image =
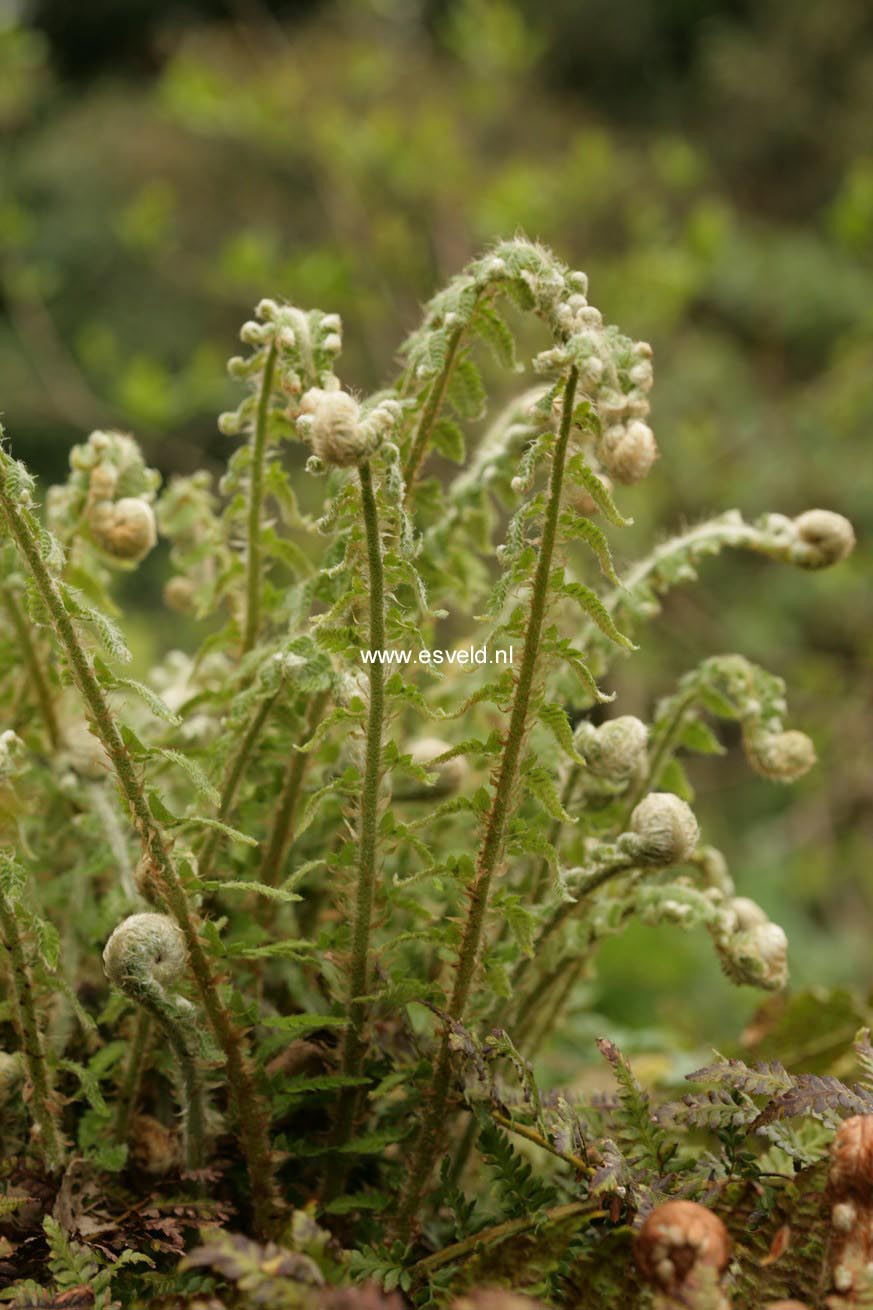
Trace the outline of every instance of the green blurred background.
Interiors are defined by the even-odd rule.
[[[705,836],[727,852],[740,891],[757,897],[791,936],[794,987],[853,988],[836,1007],[850,1029],[873,987],[871,611],[868,545],[873,523],[873,12],[868,0],[390,0],[269,4],[263,0],[39,0],[27,7],[0,0],[0,404],[17,450],[47,481],[63,477],[69,445],[95,426],[133,430],[164,475],[220,465],[227,447],[214,416],[236,400],[223,371],[240,323],[265,293],[341,312],[346,325],[345,380],[369,388],[390,374],[397,345],[424,299],[486,241],[523,229],[590,274],[592,301],[631,335],[651,340],[655,351],[654,421],[663,453],[654,477],[622,498],[637,526],[616,543],[625,561],[668,530],[733,505],[750,514],[825,506],[852,517],[860,540],[855,558],[831,574],[805,575],[744,556],[707,563],[700,586],[675,593],[640,655],[619,672],[619,712],[642,712],[705,654],[735,648],[789,679],[793,722],[814,735],[822,764],[791,791],[749,776],[737,749],[693,769]],[[634,1030],[628,1046],[731,1044],[760,1002],[722,980],[706,940],[639,928],[606,949],[590,996],[592,1029]],[[184,633],[161,609],[159,552],[125,589],[137,606],[138,657],[146,665]]]

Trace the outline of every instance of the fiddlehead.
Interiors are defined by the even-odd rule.
[[[97,547],[103,557],[121,566],[138,564],[157,544],[157,525],[152,503],[160,480],[159,474],[146,466],[137,442],[128,435],[112,431],[96,431],[81,445],[74,447],[70,456],[70,476],[65,484],[51,488],[47,498],[47,514],[50,525],[62,542],[72,543],[79,533]]]
[[[197,1169],[203,1164],[205,1125],[204,1095],[199,1060],[198,1020],[196,1010],[187,1000],[168,991],[168,986],[177,983],[186,973],[187,955],[184,937],[179,927],[168,915],[141,913],[128,917],[114,931],[108,941],[103,954],[104,967],[109,980],[153,1018],[167,1037],[179,1065],[186,1161],[189,1169]]]

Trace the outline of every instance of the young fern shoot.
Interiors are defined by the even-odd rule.
[[[400,1231],[408,1232],[432,1168],[452,1081],[452,1061],[449,1024],[463,1020],[480,955],[491,883],[503,860],[507,826],[515,808],[523,754],[532,712],[541,705],[538,688],[544,623],[550,601],[568,595],[581,601],[617,642],[627,644],[590,591],[579,584],[565,584],[563,570],[554,564],[571,432],[577,424],[588,425],[593,404],[609,407],[609,417],[616,420],[603,434],[604,457],[619,467],[626,480],[636,480],[650,468],[656,448],[650,431],[638,416],[648,411],[644,388],[635,387],[635,416],[627,427],[620,421],[627,407],[612,398],[622,372],[643,382],[640,364],[647,364],[648,350],[603,331],[600,314],[588,305],[584,275],[572,273],[539,249],[518,242],[505,263],[506,276],[521,276],[538,312],[545,319],[559,344],[538,358],[540,371],[557,372],[561,380],[548,397],[558,418],[557,434],[533,446],[534,455],[514,482],[520,492],[532,481],[535,455],[550,452],[551,463],[535,566],[530,582],[529,611],[523,631],[522,654],[500,758],[493,776],[491,802],[471,883],[444,1028],[399,1210]],[[523,580],[517,545],[515,558],[506,550],[510,564],[497,591],[501,602],[511,583]]]
[[[348,1023],[343,1040],[342,1073],[350,1082],[340,1093],[334,1130],[335,1144],[344,1145],[351,1132],[363,1055],[363,1028],[366,1020],[370,973],[370,941],[378,857],[377,838],[385,709],[385,676],[380,658],[367,664],[367,712],[361,796],[358,817],[358,862],[352,913],[351,955],[348,982]],[[383,548],[370,454],[388,436],[400,413],[396,401],[383,401],[362,418],[357,401],[337,387],[309,392],[303,399],[303,416],[297,427],[311,442],[315,459],[325,467],[356,468],[360,491],[367,564],[368,650],[380,655],[386,644]]]
[[[186,1165],[191,1170],[202,1168],[205,1158],[205,1104],[199,1061],[200,1056],[196,1010],[184,998],[172,996],[165,988],[184,976],[187,963],[184,936],[175,921],[167,915],[143,913],[128,917],[115,929],[104,950],[104,964],[108,978],[139,1006],[152,1016],[168,1039],[178,1063],[181,1079]]]
[[[243,539],[241,593],[232,597],[243,656],[255,647],[278,599],[267,582],[267,564],[287,554],[264,510],[269,495],[278,500],[293,517],[297,507],[276,460],[279,439],[291,436],[302,393],[331,375],[332,361],[341,348],[337,316],[305,312],[266,298],[257,305],[255,318],[245,323],[240,332],[241,341],[251,349],[249,355],[231,357],[227,367],[232,378],[245,384],[249,393],[235,410],[221,414],[218,428],[226,436],[248,435],[248,442],[232,455],[223,488],[232,494],[225,514],[234,546],[240,533]],[[233,572],[240,568],[239,559],[234,555]]]

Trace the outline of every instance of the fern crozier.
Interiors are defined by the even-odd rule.
[[[854,530],[850,521],[841,515],[825,509],[813,509],[805,512],[792,521],[803,549],[798,555],[797,562],[803,567],[810,569],[825,568],[842,561],[853,551],[856,541]]]
[[[630,831],[640,839],[639,855],[647,862],[658,864],[675,864],[688,859],[693,853],[699,837],[699,825],[689,805],[673,793],[663,792],[652,792],[634,808],[630,818]]]

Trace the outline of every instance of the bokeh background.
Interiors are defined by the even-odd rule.
[[[133,430],[164,475],[220,465],[227,448],[215,415],[236,400],[224,371],[240,323],[265,293],[341,312],[346,325],[345,380],[369,388],[390,374],[397,346],[424,299],[487,241],[523,229],[590,274],[592,301],[631,335],[651,340],[655,353],[654,420],[663,454],[653,478],[623,498],[637,525],[617,543],[626,560],[671,529],[734,505],[749,514],[827,506],[853,518],[861,544],[852,561],[831,573],[806,575],[745,556],[705,564],[700,585],[674,593],[644,649],[619,675],[620,712],[644,712],[704,655],[736,648],[789,680],[793,723],[813,733],[821,766],[790,791],[750,776],[737,749],[693,768],[706,837],[726,850],[740,890],[758,898],[790,935],[795,996],[789,1024],[720,977],[707,940],[641,928],[605,949],[599,976],[578,1008],[574,1037],[607,1029],[632,1051],[734,1046],[745,1031],[795,1043],[791,1058],[811,1067],[865,1021],[873,980],[871,577],[868,550],[873,528],[873,12],[868,0],[362,0],[271,3],[266,0],[0,0],[0,406],[17,450],[46,481],[63,478],[69,445],[97,426]],[[186,634],[160,607],[160,552],[126,586],[143,666]]]

